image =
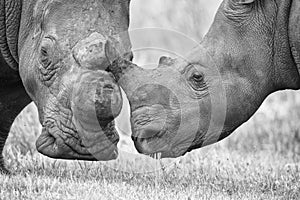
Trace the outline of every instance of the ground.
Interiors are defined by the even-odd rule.
[[[164,170],[158,171],[154,173],[140,174],[136,174],[133,172],[124,172],[105,166],[105,164],[95,163],[55,161],[46,159],[39,155],[32,156],[28,155],[23,156],[19,155],[17,163],[11,165],[15,167],[13,171],[16,174],[10,177],[6,176],[0,176],[0,191],[1,199],[127,199],[214,199],[299,199],[300,195],[299,187],[300,189],[299,164],[293,163],[297,160],[291,156],[284,156],[280,154],[272,152],[261,152],[253,154],[242,154],[236,151],[229,151],[227,152],[214,150],[202,156],[194,154],[189,155],[177,163]]]
[[[25,109],[16,121],[5,149],[5,159],[8,167],[14,175],[8,176],[0,175],[0,199],[127,199],[188,199],[300,199],[300,126],[299,121],[300,113],[299,95],[295,92],[281,92],[271,96],[253,118],[231,136],[220,143],[197,150],[175,160],[157,160],[143,156],[121,154],[121,159],[111,162],[85,162],[56,160],[44,157],[36,152],[34,145],[35,138],[39,133],[39,125],[37,120],[35,107],[32,105]],[[269,106],[278,108],[283,104],[284,110],[273,109],[273,114]],[[265,108],[269,111],[266,115]]]
[[[173,160],[160,160],[156,161],[148,157],[122,153],[119,160],[112,162],[87,162],[55,160],[43,156],[36,151],[35,146],[36,139],[40,133],[40,129],[35,106],[31,105],[25,109],[15,122],[12,129],[4,151],[5,160],[7,167],[12,172],[11,176],[0,175],[0,199],[100,199],[140,200],[149,199],[173,200],[178,199],[192,200],[205,199],[300,199],[300,92],[285,91],[273,94],[265,102],[253,118],[228,138],[221,142],[190,153],[180,158]],[[158,27],[177,30],[193,38],[199,38],[206,32],[218,4],[220,0],[207,1],[203,0],[165,0],[139,1],[132,1],[131,16],[131,30],[143,27]],[[135,52],[135,61],[139,63],[157,63],[158,57],[150,56],[151,52],[140,52]],[[173,45],[169,37],[162,36],[157,38],[159,44]],[[128,149],[128,143],[122,142],[121,148]],[[177,48],[178,52],[184,51],[180,42]],[[137,43],[137,38],[133,37],[133,48]]]

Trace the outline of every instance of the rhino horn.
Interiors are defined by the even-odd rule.
[[[119,81],[122,76],[126,74],[132,70],[138,70],[143,71],[144,69],[132,63],[131,61],[133,57],[132,54],[132,52],[124,53],[126,54],[121,55],[109,40],[108,40],[105,45],[105,53],[106,57],[110,64],[107,68],[106,71],[111,72],[114,76],[117,81]]]

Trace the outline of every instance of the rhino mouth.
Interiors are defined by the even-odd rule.
[[[162,158],[176,158],[183,155],[188,152],[186,147],[182,148],[180,146],[176,147],[173,146],[172,142],[167,139],[164,135],[169,135],[167,131],[158,131],[156,134],[151,137],[147,138],[142,138],[134,136],[132,136],[132,140],[134,141],[134,144],[138,152],[149,156],[153,158],[157,158],[154,156],[159,155],[161,159]],[[136,133],[137,136],[140,133]],[[183,152],[182,149],[186,149]]]
[[[166,143],[160,143],[160,142],[167,131],[166,132],[165,124],[166,114],[162,106],[158,105],[145,105],[141,106],[141,105],[132,113],[132,117],[131,121],[132,125],[132,139],[134,142],[136,148],[139,153],[147,154],[151,154],[157,152],[161,152],[165,150],[167,146]]]
[[[132,136],[132,140],[134,141],[134,144],[138,152],[146,155],[161,154],[161,157],[169,157],[165,154],[170,150],[169,146],[163,138],[163,137],[159,136],[165,134],[165,132],[164,131],[160,131],[158,132],[154,136],[147,138],[141,138],[134,136]]]
[[[37,149],[39,152],[52,158],[66,159],[87,160],[91,161],[102,160],[109,160],[116,159],[118,155],[117,146],[118,141],[119,143],[119,137],[116,131],[111,130],[114,124],[110,124],[102,130],[103,132],[95,134],[93,132],[94,138],[83,138],[79,136],[84,134],[76,130],[76,128],[71,128],[63,127],[54,122],[50,122],[48,121],[44,127],[43,125],[42,133],[38,139],[36,143]]]
[[[148,105],[138,106],[136,110],[132,112],[131,125],[132,123],[132,139],[136,148],[138,152],[147,155],[151,155],[159,153],[161,156],[161,158],[170,157],[174,157],[172,151],[172,137],[170,137],[175,130],[172,129],[174,122],[176,125],[176,119],[180,116],[177,112],[175,115],[174,111],[167,108],[159,104],[155,104],[153,105]]]
[[[48,122],[47,125],[43,126],[42,132],[40,136],[36,142],[37,149],[39,152],[52,158],[56,158],[69,159],[75,158],[85,160],[96,160],[91,154],[84,146],[76,131],[72,133],[67,133],[63,131],[53,122]]]

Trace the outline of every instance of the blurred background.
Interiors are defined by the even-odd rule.
[[[200,41],[203,36],[207,31],[212,21],[217,8],[221,1],[217,0],[153,0],[149,1],[143,0],[132,0],[131,7],[131,25],[130,23],[131,36],[135,57],[135,62],[141,65],[150,65],[148,67],[153,67],[161,55],[165,55],[167,52],[156,52],[139,51],[139,42],[142,38],[144,46],[148,41],[151,46],[154,37],[156,44],[165,49],[170,49],[174,52],[180,54],[191,48],[194,43],[185,44],[172,40],[178,35],[188,38],[186,41]],[[300,125],[299,121],[300,117],[300,92],[290,91],[282,91],[269,96],[254,116],[234,133],[230,137],[219,143],[205,148],[207,150],[220,152],[225,151],[236,151],[247,154],[253,154],[257,152],[268,152],[286,155],[298,156],[300,153]],[[35,143],[36,139],[40,133],[41,128],[38,119],[37,111],[35,105],[31,104],[19,115],[14,124],[5,148],[5,155],[7,163],[12,166],[14,162],[18,157],[13,155],[31,155],[36,154]],[[121,141],[120,148],[127,149],[134,151],[131,142],[125,139]],[[138,30],[149,27],[163,29],[169,31],[148,31],[151,36],[144,35],[145,32]],[[201,150],[192,151],[191,156],[202,153],[206,150]],[[169,37],[167,33],[175,33],[173,37]],[[17,165],[21,164],[16,161]]]

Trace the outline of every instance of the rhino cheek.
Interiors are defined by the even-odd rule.
[[[117,145],[119,138],[117,131],[115,129],[113,119],[119,114],[122,107],[122,99],[119,87],[111,76],[106,72],[86,71],[77,71],[72,76],[64,76],[63,86],[65,92],[60,92],[58,96],[55,98],[55,102],[62,106],[59,112],[66,110],[65,114],[59,113],[57,117],[51,117],[47,115],[52,122],[44,122],[44,127],[41,135],[37,140],[36,145],[39,152],[45,155],[53,158],[66,159],[95,160],[109,160],[116,159],[118,154]],[[69,120],[58,121],[63,117],[67,115]],[[52,109],[49,111],[54,111],[53,115],[58,114]],[[64,80],[65,77],[68,77],[68,80]],[[66,123],[63,125],[59,124]]]

